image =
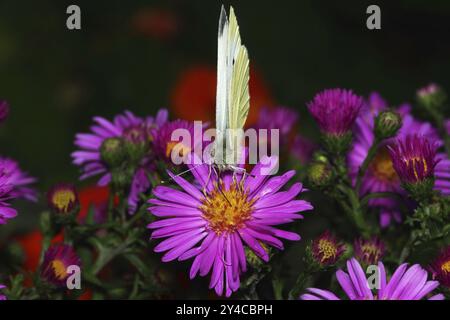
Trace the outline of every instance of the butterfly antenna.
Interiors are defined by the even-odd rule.
[[[174,178],[178,177],[190,172],[198,167],[199,166],[204,164],[202,163],[197,165],[196,165],[189,169],[185,170],[166,180],[161,180],[160,183],[163,184],[167,183],[173,180],[174,180]]]

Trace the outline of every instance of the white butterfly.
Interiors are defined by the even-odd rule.
[[[219,20],[218,39],[217,85],[216,100],[216,137],[214,142],[213,157],[214,165],[221,171],[231,170],[234,171],[246,171],[237,166],[242,155],[244,139],[242,133],[248,114],[250,105],[249,84],[249,60],[246,47],[242,45],[237,20],[232,6],[230,9],[230,16],[228,20],[224,7],[222,6]]]

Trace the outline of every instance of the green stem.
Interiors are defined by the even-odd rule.
[[[289,298],[290,300],[294,300],[298,299],[300,294],[305,288],[307,283],[310,278],[317,270],[316,270],[310,266],[309,266],[302,272],[301,272],[297,278],[294,286],[289,293]]]
[[[360,190],[363,178],[369,166],[373,159],[376,155],[380,143],[379,139],[375,139],[368,152],[367,155],[359,169],[356,181],[356,185],[355,190],[356,188],[356,193],[359,195]]]
[[[395,198],[402,199],[402,196],[399,194],[391,192],[377,192],[373,193],[370,193],[364,196],[361,200],[361,206],[366,206],[369,201],[369,200],[379,198]]]

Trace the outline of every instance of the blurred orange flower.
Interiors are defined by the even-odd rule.
[[[181,73],[173,89],[171,96],[171,104],[175,117],[192,121],[196,120],[209,121],[213,122],[215,118],[216,92],[216,71],[214,67],[203,65],[199,65],[189,68]],[[274,103],[270,92],[264,81],[258,72],[252,67],[250,73],[250,110],[246,125],[251,126],[257,121],[259,109],[264,106],[272,106]]]

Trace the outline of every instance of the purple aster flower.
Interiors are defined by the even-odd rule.
[[[366,277],[364,270],[354,257],[347,262],[347,273],[342,270],[336,271],[336,277],[342,289],[350,300],[420,300],[424,298],[440,285],[438,281],[427,281],[428,275],[427,271],[417,264],[410,267],[405,263],[399,266],[388,282],[384,266],[381,260],[378,264],[378,288],[371,289],[371,282]],[[308,292],[300,297],[303,300],[340,300],[340,298],[330,291],[314,288],[307,288]],[[428,300],[443,300],[444,296],[441,293],[428,298]]]
[[[393,164],[393,166],[397,174],[403,182],[414,184],[418,182],[421,182],[434,176],[434,169],[437,163],[436,158],[436,154],[437,146],[426,138],[416,135],[408,135],[398,140],[394,143],[388,146],[389,151]]]
[[[6,296],[1,294],[0,295],[0,301],[5,300],[6,300]],[[0,284],[0,290],[6,288],[6,286],[2,284]]]
[[[157,157],[167,163],[172,163],[172,151],[177,150],[181,159],[189,155],[194,149],[195,145],[194,146],[195,141],[201,141],[194,138],[194,123],[190,121],[182,120],[179,119],[174,121],[168,122],[161,126],[154,135],[155,136],[154,145],[154,151]],[[184,129],[188,131],[193,140],[187,142],[182,140],[182,139],[175,141],[172,140],[172,133],[179,129]]]
[[[262,163],[269,161],[274,165],[276,157],[266,158],[255,166],[249,176],[238,173],[223,173],[219,182],[215,174],[210,175],[210,167],[205,164],[197,166],[189,165],[196,181],[192,184],[181,177],[169,173],[183,191],[164,186],[157,186],[152,192],[156,198],[148,200],[153,206],[148,209],[153,215],[164,218],[148,225],[148,229],[153,229],[151,238],[167,238],[155,247],[155,252],[166,252],[162,258],[163,263],[177,259],[181,261],[194,258],[190,273],[191,280],[198,274],[205,276],[211,271],[210,288],[214,288],[218,295],[230,296],[232,292],[237,291],[240,285],[240,274],[248,269],[244,244],[266,263],[270,256],[264,246],[269,245],[283,250],[283,244],[279,238],[297,241],[301,237],[294,233],[275,228],[274,226],[287,223],[304,217],[297,213],[314,208],[308,201],[294,199],[304,190],[301,183],[294,183],[288,191],[278,192],[294,175],[296,171],[290,171],[281,176],[262,176],[261,171],[267,169]]]
[[[274,129],[278,129],[279,131],[280,139],[282,144],[289,144],[290,136],[298,120],[298,114],[293,110],[289,108],[280,106],[273,108],[263,108],[259,111],[258,120],[255,126],[255,129],[265,129],[269,130]],[[268,134],[268,139],[270,139],[270,134]]]
[[[6,224],[7,220],[13,218],[17,216],[17,212],[15,209],[10,207],[9,201],[13,199],[12,192],[14,186],[11,184],[10,177],[3,172],[0,171],[0,224]]]
[[[16,161],[9,158],[4,157],[0,157],[0,171],[9,177],[10,183],[14,186],[10,193],[13,198],[20,198],[35,202],[37,199],[37,191],[28,185],[32,184],[36,182],[36,178],[29,176],[27,172],[22,171],[19,165]]]
[[[70,266],[76,266],[81,267],[81,261],[73,248],[69,245],[54,245],[47,249],[44,255],[44,259],[43,263],[41,267],[41,277],[48,282],[61,287],[66,285],[66,281],[69,275],[67,272],[67,268]]]
[[[386,109],[386,103],[381,103],[381,98],[377,93],[372,93],[371,97],[366,103],[359,117],[357,118],[354,129],[354,140],[352,149],[348,155],[349,174],[354,184],[359,170],[359,169],[367,155],[369,150],[375,139],[374,132],[374,120],[379,112]],[[400,180],[393,166],[387,147],[388,144],[396,140],[392,138],[384,141],[370,165],[363,178],[360,192],[362,196],[369,193],[382,192],[393,192],[404,196],[404,192],[401,187]],[[396,137],[403,137],[409,134],[418,134],[433,140],[438,141],[439,145],[443,144],[439,137],[437,132],[430,123],[416,120],[410,113],[411,109],[408,104],[403,104],[395,110],[402,116],[402,126]],[[398,200],[390,198],[379,198],[368,201],[370,206],[379,209],[380,213],[380,223],[382,227],[388,226],[393,218],[396,222],[401,222],[401,217]],[[450,162],[445,154],[441,153],[436,156],[436,160],[440,160],[436,166],[435,171],[435,190],[439,190],[442,194],[446,195],[450,194]]]
[[[160,128],[167,121],[168,115],[167,110],[163,109],[158,112],[156,118],[151,117],[141,118],[128,111],[116,116],[112,122],[100,117],[94,117],[96,124],[90,128],[93,133],[77,134],[75,144],[81,149],[72,153],[74,164],[82,167],[83,173],[80,178],[81,180],[98,175],[102,175],[97,185],[104,186],[110,183],[112,177],[110,169],[111,164],[121,163],[124,156],[134,157],[138,164],[132,180],[128,199],[129,211],[132,214],[136,209],[140,193],[145,192],[151,186],[146,173],[152,169],[152,153],[150,152],[153,145],[155,129]],[[123,144],[126,144],[128,152],[133,152],[133,155],[124,154]]]
[[[315,261],[321,265],[326,266],[335,264],[342,255],[345,252],[346,248],[344,244],[337,241],[336,237],[334,236],[327,230],[325,232],[312,242],[312,255]]]
[[[307,104],[310,112],[320,127],[321,131],[329,135],[337,136],[341,136],[349,132],[363,104],[363,98],[354,94],[351,90],[339,89],[329,89],[318,93],[310,103]]]
[[[432,263],[429,268],[432,273],[434,279],[438,280],[440,283],[450,289],[450,245],[444,249],[441,253]]]
[[[361,263],[369,265],[378,264],[379,260],[383,258],[385,254],[385,246],[384,242],[377,237],[373,237],[368,239],[359,238],[355,240],[354,245],[354,252],[356,257]]]
[[[71,213],[79,204],[78,194],[73,184],[64,183],[60,183],[50,188],[47,194],[47,201],[50,208],[55,212],[63,214]]]
[[[290,147],[290,152],[292,156],[298,160],[303,164],[307,164],[311,159],[315,150],[316,150],[316,145],[310,140],[300,135],[296,135],[294,138],[292,143]]]
[[[4,121],[7,118],[9,114],[9,110],[10,108],[8,102],[4,100],[0,100],[0,123]]]

